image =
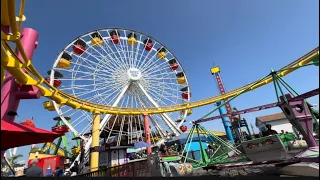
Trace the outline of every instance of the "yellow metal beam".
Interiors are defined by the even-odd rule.
[[[92,142],[91,147],[94,147],[99,146],[100,138],[100,112],[94,112],[93,118],[92,133]],[[91,152],[91,156],[90,161],[91,172],[96,171],[98,170],[99,166],[99,152]]]
[[[45,146],[53,150],[55,150],[57,147],[55,144],[48,142],[47,142]],[[65,153],[63,149],[59,147],[58,148],[58,155],[61,156],[65,156]]]
[[[9,15],[8,8],[8,0],[1,0],[1,25],[8,26],[10,25]]]
[[[1,66],[1,87],[3,83],[4,82],[6,70],[4,69],[2,65]]]

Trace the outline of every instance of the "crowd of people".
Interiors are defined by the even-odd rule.
[[[37,159],[33,159],[30,164],[30,166],[24,169],[24,173],[23,173],[25,177],[44,177],[42,176],[51,177],[56,177],[71,176],[73,173],[78,174],[79,168],[78,170],[79,165],[77,161],[75,161],[74,165],[72,168],[68,168],[70,167],[70,164],[65,164],[61,166],[57,166],[55,169],[55,171],[51,173],[51,172],[48,173],[47,171],[45,174],[42,168],[38,166],[38,161]]]

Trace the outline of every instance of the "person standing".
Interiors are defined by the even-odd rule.
[[[273,130],[271,125],[269,124],[267,124],[266,127],[267,127],[267,131],[268,135],[273,135],[278,134],[277,131]]]
[[[56,166],[55,177],[62,177],[64,174],[63,168],[59,166],[57,168]]]
[[[31,162],[31,166],[26,169],[25,174],[26,177],[42,177],[43,175],[43,169],[41,167],[37,166],[38,161],[37,159],[33,159]]]

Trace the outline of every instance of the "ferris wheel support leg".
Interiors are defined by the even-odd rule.
[[[181,133],[178,127],[174,126],[176,125],[174,121],[165,113],[164,114],[160,114],[160,115],[164,121],[173,132],[176,136],[180,135]],[[147,98],[155,107],[159,107],[159,106],[154,100],[147,92],[142,86],[140,83],[138,85]]]
[[[100,128],[100,112],[94,112],[93,120],[92,131],[92,142],[91,147],[93,148],[97,146],[99,146]],[[98,170],[99,166],[99,152],[91,152],[90,165],[91,172],[96,171]]]
[[[149,144],[151,144],[150,133],[149,123],[148,118],[148,114],[144,114],[144,125],[146,138],[146,142]],[[151,154],[151,146],[148,146],[147,149],[147,155]]]
[[[12,112],[16,113],[21,99],[35,99],[40,98],[40,93],[38,89],[34,86],[30,87],[26,86],[22,86],[22,90],[18,90],[19,86],[16,82],[14,77],[11,74],[7,73],[1,89],[1,103],[2,101],[1,108],[1,120],[11,121],[10,122],[14,121],[15,117],[14,115],[10,114],[10,112]],[[21,43],[25,52],[26,56],[31,60],[32,58],[37,45],[38,36],[38,32],[30,28],[24,28],[21,35]],[[17,49],[16,52],[17,56],[18,54],[19,59],[23,60],[21,54]]]

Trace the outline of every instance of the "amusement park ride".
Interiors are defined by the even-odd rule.
[[[90,165],[90,171],[97,171],[99,167],[99,151],[93,151],[113,138],[116,146],[129,146],[144,138],[147,143],[158,146],[166,142],[169,136],[178,136],[188,129],[183,124],[194,108],[218,102],[218,107],[210,112],[200,119],[191,122],[193,126],[189,133],[187,142],[191,141],[194,135],[198,136],[201,156],[201,160],[194,160],[188,156],[190,146],[185,146],[182,153],[178,155],[176,160],[183,163],[167,163],[162,159],[162,166],[167,172],[171,169],[166,167],[184,167],[190,171],[190,167],[195,168],[207,168],[211,166],[225,164],[270,161],[278,160],[285,161],[288,156],[281,140],[277,135],[253,139],[241,142],[241,148],[235,146],[232,131],[239,134],[233,124],[240,120],[240,114],[276,107],[280,107],[294,127],[301,133],[308,144],[309,148],[291,159],[297,159],[303,162],[318,162],[319,148],[312,135],[312,122],[315,118],[312,107],[306,102],[306,98],[319,94],[318,89],[300,95],[281,78],[302,67],[312,65],[319,65],[319,48],[316,48],[304,56],[277,71],[273,71],[265,77],[235,90],[226,92],[223,86],[218,67],[211,68],[211,73],[216,77],[221,95],[215,96],[201,100],[190,102],[191,93],[186,74],[178,60],[168,48],[153,38],[137,31],[121,28],[99,29],[82,35],[70,42],[59,54],[48,73],[48,77],[42,77],[30,61],[38,44],[38,34],[35,30],[25,27],[20,35],[21,23],[26,19],[23,15],[24,1],[22,1],[19,18],[15,16],[15,1],[2,0],[1,65],[1,73],[2,94],[7,94],[9,98],[4,99],[1,108],[1,120],[14,121],[12,114],[17,112],[20,99],[35,99],[43,96],[51,100],[43,103],[44,108],[50,111],[57,111],[58,117],[53,118],[57,122],[52,131],[62,134],[57,143],[48,142],[39,150],[35,149],[35,153],[48,153],[48,149],[54,149],[53,154],[70,157],[74,165],[75,160],[80,162],[80,170]],[[240,111],[232,111],[230,101],[242,94],[263,86],[273,81],[278,102]],[[204,128],[200,123],[221,118],[230,142],[227,142]],[[200,138],[201,133],[205,135],[211,146],[217,149],[215,153],[208,155],[202,145]],[[207,118],[216,110],[220,110],[220,116]],[[151,137],[154,131],[160,136],[156,139]],[[151,155],[151,147],[147,147],[147,154]],[[15,43],[16,53],[9,42]],[[271,154],[263,159],[261,153]],[[72,148],[68,147],[68,143],[73,144]],[[59,147],[63,141],[63,148]],[[8,73],[4,74],[5,69]]]

